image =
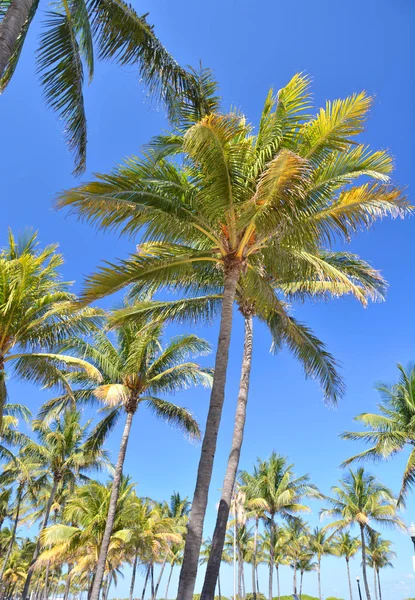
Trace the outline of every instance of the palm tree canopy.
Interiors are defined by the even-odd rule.
[[[348,561],[357,553],[361,545],[360,540],[356,537],[351,536],[350,532],[346,531],[339,534],[333,539],[332,548],[333,554],[337,556],[344,557]]]
[[[406,531],[403,521],[396,515],[397,509],[397,502],[391,491],[373,476],[366,473],[362,467],[356,471],[350,470],[348,474],[341,480],[340,485],[332,488],[333,496],[325,498],[331,507],[321,511],[321,517],[334,517],[338,519],[325,528],[333,528],[337,531],[341,531],[355,523],[371,531],[375,525],[382,525],[396,527]]]
[[[406,495],[412,488],[415,482],[415,374],[415,367],[411,366],[406,369],[398,363],[399,378],[397,383],[391,385],[385,384],[378,384],[377,389],[382,400],[378,405],[379,413],[362,413],[354,419],[366,427],[366,431],[360,432],[344,432],[341,437],[350,440],[363,441],[370,445],[370,448],[348,459],[344,464],[349,464],[354,461],[366,459],[389,459],[409,446],[410,451],[403,475],[401,488],[398,502],[404,504]]]
[[[392,561],[397,555],[391,550],[392,542],[388,540],[382,539],[378,532],[371,532],[369,536],[369,540],[367,548],[368,556],[368,562],[369,566],[379,571],[382,568],[393,566]]]

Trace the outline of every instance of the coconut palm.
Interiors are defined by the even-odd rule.
[[[331,542],[327,535],[325,531],[317,527],[316,527],[313,532],[310,538],[310,548],[314,553],[317,559],[316,569],[318,574],[318,587],[319,599],[322,600],[321,581],[321,560],[323,556],[332,554],[332,547]]]
[[[415,366],[405,368],[398,364],[399,377],[397,383],[390,385],[380,383],[377,387],[382,402],[378,404],[379,414],[373,413],[363,413],[354,418],[370,431],[357,432],[346,432],[342,435],[343,439],[360,440],[370,444],[370,448],[348,459],[344,464],[346,465],[358,460],[369,459],[388,459],[407,448],[410,450],[403,476],[401,489],[398,500],[404,505],[406,495],[415,482],[415,429],[414,425],[415,407]]]
[[[380,569],[393,566],[392,560],[396,558],[396,554],[391,550],[392,542],[382,539],[378,532],[372,532],[369,534],[368,549],[367,547],[368,555],[368,565],[374,570],[374,583],[375,595],[377,599],[376,589],[378,589],[379,595],[379,600],[382,600],[382,593],[380,579]]]
[[[317,563],[313,562],[314,555],[312,551],[305,549],[301,554],[298,561],[297,566],[300,573],[300,591],[299,596],[301,600],[302,597],[303,579],[305,573],[315,571],[317,567]]]
[[[303,574],[307,568],[308,562],[311,557],[310,543],[310,532],[309,528],[301,518],[296,517],[296,518],[290,520],[283,533],[284,538],[284,546],[286,550],[286,555],[293,569],[293,593],[297,595],[297,571],[300,570],[300,589],[302,584],[302,578]],[[306,566],[302,574],[301,572],[301,565]]]
[[[186,335],[174,338],[163,348],[162,343],[163,327],[158,323],[150,324],[141,322],[119,328],[116,333],[116,341],[101,331],[95,334],[92,341],[77,338],[67,342],[65,348],[89,361],[100,374],[99,378],[92,379],[89,383],[89,396],[86,388],[82,390],[82,400],[96,398],[102,403],[107,414],[96,428],[96,439],[100,444],[116,425],[119,418],[125,414],[125,423],[115,470],[111,500],[90,600],[97,600],[102,582],[115,514],[124,461],[133,420],[138,408],[144,405],[162,419],[177,426],[191,436],[197,438],[200,434],[198,425],[190,413],[185,409],[158,397],[158,394],[173,393],[195,384],[210,385],[210,370],[203,369],[195,363],[185,360],[190,355],[205,353],[210,349],[209,344],[195,335]],[[69,396],[65,398],[61,396],[46,404],[40,415],[54,414],[70,404],[72,400]]]
[[[36,55],[37,66],[46,101],[64,123],[66,141],[75,161],[75,175],[85,171],[87,138],[87,126],[83,93],[85,71],[90,83],[93,78],[97,47],[99,59],[112,59],[122,66],[129,65],[138,67],[140,78],[156,101],[161,101],[172,117],[178,98],[185,96],[188,102],[200,106],[203,102],[198,93],[199,87],[194,73],[181,68],[164,47],[155,34],[153,26],[147,22],[147,15],[140,15],[129,5],[121,0],[97,0],[93,2],[80,1],[75,3],[64,0],[55,0],[47,15]],[[11,79],[17,66],[28,31],[41,3],[37,0],[2,0],[0,7],[0,93],[4,91]]]
[[[19,418],[21,418],[28,423],[31,413],[29,409],[23,405],[17,404],[5,403],[3,410],[3,418],[2,429],[0,432],[0,460],[4,460],[11,461],[14,457],[14,452],[25,443],[29,440],[28,436],[19,430]],[[1,509],[0,511],[0,530],[1,528]]]
[[[22,449],[22,455],[26,458],[40,464],[44,472],[37,482],[37,486],[43,485],[48,491],[46,496],[38,538],[26,579],[22,594],[22,600],[27,598],[36,561],[39,555],[42,535],[47,526],[54,501],[60,490],[68,490],[73,492],[77,483],[85,479],[88,472],[100,470],[104,465],[108,465],[108,460],[106,454],[101,448],[101,444],[97,442],[95,429],[89,432],[89,423],[81,425],[79,412],[73,410],[64,412],[60,419],[56,419],[51,425],[39,419],[33,422],[33,429],[39,441],[30,441]]]
[[[38,249],[37,234],[28,234],[16,240],[9,230],[8,246],[0,250],[0,431],[2,427],[2,415],[7,396],[6,378],[12,374],[48,386],[58,383],[65,387],[65,382],[61,372],[57,370],[58,365],[64,365],[68,371],[74,366],[75,358],[43,352],[50,350],[68,334],[86,333],[99,322],[99,312],[94,309],[83,311],[76,311],[72,303],[76,297],[68,291],[68,285],[61,280],[59,269],[63,263],[63,257],[56,252],[57,245],[50,245],[43,249]],[[78,359],[76,363],[77,369],[82,368],[83,361]],[[14,410],[10,404],[9,410]]]
[[[257,506],[263,510],[263,520],[269,526],[271,540],[270,544],[269,595],[269,599],[272,600],[273,574],[275,559],[274,555],[277,529],[276,516],[289,521],[299,513],[309,512],[309,508],[301,503],[304,498],[311,497],[317,498],[321,496],[316,487],[311,483],[308,474],[300,477],[295,477],[292,464],[288,464],[286,459],[278,454],[273,452],[268,460],[263,461],[259,459],[254,467],[253,475],[247,472],[241,473],[242,489],[246,489],[252,507]]]
[[[200,565],[207,564],[209,558],[212,551],[212,542],[211,538],[207,538],[203,543],[203,546],[200,555]],[[232,560],[227,550],[224,550],[221,559],[221,563],[231,564]],[[222,598],[221,585],[220,576],[218,576],[218,582],[217,580],[218,590],[218,594],[219,600]],[[167,593],[168,589],[167,587],[165,598],[167,600]],[[184,545],[184,543],[181,548],[182,552]]]
[[[336,521],[326,527],[341,531],[355,524],[360,530],[363,576],[367,600],[371,600],[366,567],[367,563],[365,533],[374,529],[372,525],[386,525],[406,530],[404,523],[397,515],[397,502],[391,491],[373,476],[366,473],[362,467],[355,471],[349,469],[349,474],[342,479],[339,485],[332,488],[333,498],[326,498],[331,507],[320,512],[323,517],[337,517]]]
[[[118,228],[125,234],[134,234],[145,228],[144,239],[135,255],[117,264],[107,264],[87,282],[83,297],[85,302],[114,292],[134,282],[136,294],[147,288],[185,289],[187,293],[199,293],[204,287],[200,282],[217,267],[222,297],[219,334],[211,399],[192,507],[179,588],[180,600],[191,600],[196,576],[205,514],[224,397],[234,298],[242,274],[250,297],[269,299],[269,284],[282,276],[294,275],[291,281],[307,281],[309,273],[317,268],[326,280],[342,289],[344,278],[325,251],[339,235],[349,239],[358,229],[369,227],[377,218],[387,214],[403,215],[408,209],[401,191],[387,183],[392,167],[391,159],[385,151],[373,152],[353,140],[362,130],[372,100],[364,93],[330,103],[312,121],[305,118],[310,102],[307,78],[298,74],[276,96],[270,91],[261,117],[258,135],[252,135],[252,127],[242,115],[212,113],[196,123],[181,136],[158,138],[143,159],[131,159],[108,175],[64,193],[60,199],[60,206],[69,206],[83,218],[103,228]],[[351,185],[362,174],[373,180],[362,185]],[[292,295],[302,290],[294,283],[286,291]],[[176,155],[182,151],[186,160],[176,161]],[[356,287],[354,294],[361,299],[362,293]]]
[[[277,527],[274,533],[274,538],[271,538],[270,529],[267,528],[263,537],[262,536],[261,551],[262,553],[268,556],[268,566],[271,570],[275,565],[277,585],[277,595],[279,600],[281,595],[280,587],[279,568],[281,565],[288,564],[286,554],[287,535],[283,528],[279,528]],[[270,546],[272,542],[274,544],[273,553],[273,558],[274,564],[271,563],[271,555]],[[253,561],[253,565],[257,563],[256,556],[256,551],[255,554],[255,560]],[[253,579],[253,586],[254,584],[254,577]],[[254,591],[255,596],[256,598],[256,593]]]
[[[332,547],[332,551],[334,555],[345,558],[346,562],[349,588],[350,600],[353,600],[352,586],[351,582],[350,569],[350,559],[357,553],[360,548],[361,544],[357,537],[352,537],[348,531],[338,534],[333,540]]]

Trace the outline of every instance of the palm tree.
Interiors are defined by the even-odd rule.
[[[310,540],[310,530],[304,521],[297,517],[290,520],[283,533],[285,540],[284,540],[287,558],[288,558],[293,569],[293,593],[297,595],[297,572],[300,568],[300,588],[302,584],[301,564],[305,565],[305,570],[307,567],[307,562],[310,557],[310,548],[309,544]]]
[[[326,498],[332,508],[325,509],[321,512],[322,516],[335,516],[339,519],[327,526],[337,531],[341,531],[355,524],[360,528],[363,576],[367,598],[367,600],[371,600],[366,567],[367,563],[365,533],[372,530],[372,524],[392,526],[406,531],[405,525],[397,515],[397,502],[391,491],[373,476],[366,473],[363,468],[359,468],[356,472],[352,471],[340,481],[340,485],[332,487],[333,498]]]
[[[357,460],[368,459],[387,459],[409,447],[410,452],[403,476],[398,502],[404,504],[405,498],[415,481],[415,429],[414,425],[415,407],[415,367],[405,368],[398,364],[399,378],[397,383],[392,385],[382,384],[376,386],[382,401],[378,404],[379,414],[363,413],[357,416],[355,420],[364,425],[369,431],[359,432],[346,432],[342,434],[343,439],[361,440],[371,445],[371,447],[345,461],[345,465]]]
[[[51,245],[42,250],[38,249],[36,234],[27,234],[17,241],[9,230],[8,246],[0,250],[0,432],[2,428],[3,410],[7,399],[6,378],[12,367],[13,375],[32,380],[36,383],[50,386],[55,383],[65,386],[64,378],[58,369],[58,365],[64,365],[67,371],[74,366],[75,358],[61,355],[39,352],[46,349],[50,350],[67,335],[77,333],[84,334],[100,322],[99,313],[95,308],[77,312],[72,305],[76,297],[68,291],[68,285],[61,280],[59,269],[63,263],[63,257],[56,252],[57,245]],[[76,360],[76,368],[82,368],[83,360]],[[9,409],[13,417],[13,408],[10,404]]]
[[[196,73],[181,68],[155,35],[153,26],[149,24],[145,15],[139,16],[132,7],[121,0],[98,0],[89,3],[83,0],[75,4],[62,0],[56,0],[47,14],[46,25],[41,35],[37,57],[37,66],[46,101],[64,123],[66,141],[75,158],[75,175],[85,171],[87,138],[87,126],[83,93],[85,70],[90,83],[94,74],[94,47],[98,47],[98,57],[105,60],[112,59],[122,66],[131,65],[138,67],[140,78],[156,101],[162,101],[172,118],[178,99],[184,97],[199,108],[203,101],[199,96]],[[11,79],[17,66],[31,22],[37,13],[40,4],[39,0],[6,0],[0,8],[0,94],[4,91]]]
[[[346,562],[349,588],[350,600],[353,600],[352,586],[351,582],[350,569],[350,560],[359,550],[361,545],[359,539],[356,537],[352,537],[348,531],[339,534],[339,535],[334,538],[332,546],[332,550],[334,555],[345,558]]]
[[[78,338],[68,341],[65,347],[86,360],[100,373],[99,379],[95,378],[89,382],[90,388],[89,398],[95,397],[103,403],[107,414],[96,428],[96,439],[100,444],[115,426],[123,413],[126,419],[114,474],[113,486],[107,521],[93,584],[90,600],[97,600],[102,583],[115,514],[124,461],[134,415],[139,407],[144,404],[159,417],[179,427],[190,436],[197,438],[200,434],[198,424],[187,410],[156,396],[156,394],[171,393],[195,384],[210,385],[210,370],[203,369],[194,362],[184,362],[189,355],[208,352],[210,348],[208,343],[194,335],[185,335],[172,339],[166,347],[162,347],[163,328],[159,323],[151,324],[140,322],[117,329],[115,343],[104,332],[96,332],[92,342]],[[54,414],[71,403],[71,397],[61,397],[44,405],[41,415]],[[83,402],[87,395],[83,393]]]
[[[44,473],[37,481],[37,486],[43,485],[47,490],[39,534],[22,593],[22,600],[27,598],[36,561],[39,555],[43,532],[47,526],[54,501],[60,490],[68,490],[73,492],[78,481],[86,478],[85,473],[95,470],[100,470],[104,465],[108,465],[106,454],[101,448],[101,444],[97,442],[95,430],[88,432],[89,423],[81,425],[79,411],[65,411],[61,419],[55,421],[50,425],[42,420],[34,420],[33,429],[37,436],[39,441],[30,441],[22,449],[22,456],[41,465]]]
[[[391,550],[392,542],[382,539],[378,532],[370,532],[367,551],[368,551],[368,565],[374,569],[374,583],[375,595],[377,598],[376,587],[378,585],[379,600],[382,600],[382,593],[380,579],[380,569],[390,566],[391,568],[393,566],[392,561],[397,555]]]
[[[273,540],[271,537],[269,528],[267,528],[262,539],[261,550],[264,554],[268,556],[268,565],[271,570],[275,565],[277,584],[277,595],[279,600],[281,595],[280,587],[279,568],[281,565],[288,564],[286,554],[286,549],[285,547],[288,539],[285,531],[281,528],[277,528],[275,532],[275,537]],[[271,551],[270,546],[272,542],[274,544],[273,555],[274,564],[271,563]],[[257,550],[255,547],[255,553],[253,551],[253,558],[255,554],[255,559],[253,561],[253,567],[257,562]],[[255,581],[253,576],[253,586]],[[254,592],[254,597],[256,597],[256,593]]]
[[[207,564],[209,558],[212,551],[212,542],[211,538],[207,538],[203,543],[202,549],[200,555],[200,565]],[[224,550],[221,557],[221,563],[225,562],[227,564],[231,564],[232,560],[227,550]],[[221,587],[220,574],[217,581],[218,589],[218,594],[219,600],[221,600],[222,596]],[[167,593],[168,589],[167,587],[165,598],[167,600]],[[184,543],[181,548],[181,552],[183,551]]]
[[[309,512],[309,508],[300,503],[304,498],[309,497],[317,498],[321,496],[316,487],[310,483],[308,474],[300,477],[295,477],[292,464],[288,464],[286,459],[278,454],[273,452],[268,460],[263,461],[259,459],[252,475],[247,472],[241,473],[242,489],[246,489],[250,500],[250,507],[259,506],[263,512],[263,519],[268,526],[270,532],[269,591],[269,600],[272,600],[273,572],[275,561],[275,544],[277,536],[276,516],[288,520],[303,512]]]
[[[306,550],[301,553],[297,565],[300,572],[300,594],[299,596],[301,600],[302,596],[302,592],[303,582],[304,573],[308,572],[315,571],[317,567],[317,563],[313,562],[314,553]]]
[[[309,106],[308,78],[297,74],[277,96],[269,92],[261,118],[258,135],[252,136],[252,126],[239,114],[210,113],[183,134],[156,139],[144,159],[131,159],[108,175],[64,193],[59,200],[59,206],[68,206],[81,217],[103,228],[118,228],[125,234],[131,235],[145,228],[145,237],[134,256],[117,264],[108,264],[87,281],[83,296],[84,303],[111,293],[133,283],[136,295],[144,289],[183,289],[192,294],[204,289],[202,281],[214,271],[218,274],[218,289],[222,295],[219,334],[211,398],[198,472],[179,586],[180,600],[192,600],[209,488],[224,397],[234,302],[239,279],[243,275],[248,297],[269,299],[269,287],[284,274],[284,280],[306,282],[317,267],[323,278],[342,290],[344,278],[323,248],[340,236],[348,238],[359,229],[369,227],[377,218],[387,214],[403,215],[408,209],[400,190],[387,185],[392,166],[391,158],[384,151],[372,152],[362,145],[355,145],[353,138],[362,131],[371,100],[363,93],[330,103],[312,120],[305,119]],[[350,185],[362,174],[376,181],[354,186]],[[285,292],[293,296],[302,289],[293,284]],[[361,290],[354,288],[355,296],[362,298]],[[185,160],[177,161],[177,153],[183,153]]]
[[[316,565],[318,576],[318,585],[319,599],[322,600],[321,581],[321,562],[322,556],[332,554],[332,546],[330,540],[327,536],[326,532],[320,528],[316,527],[313,532],[312,536],[310,538],[310,548],[315,554],[317,558],[317,565]]]
[[[0,432],[0,460],[13,460],[15,451],[29,440],[28,436],[19,430],[19,417],[28,423],[31,413],[29,409],[23,405],[17,404],[5,403],[3,410],[3,416],[2,429]],[[0,512],[0,530],[1,528],[1,510]]]

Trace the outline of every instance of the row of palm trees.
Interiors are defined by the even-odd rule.
[[[180,600],[192,600],[202,542],[203,525],[223,405],[234,305],[242,312],[245,327],[244,350],[234,430],[202,593],[203,600],[212,600],[216,586],[242,446],[248,398],[255,318],[266,324],[275,350],[286,345],[303,365],[306,374],[320,381],[326,401],[335,403],[345,391],[335,360],[309,328],[292,317],[289,301],[352,295],[363,303],[383,297],[385,282],[379,273],[355,255],[330,249],[338,237],[348,238],[384,215],[403,216],[411,210],[401,190],[388,183],[393,161],[385,151],[372,151],[354,139],[362,130],[372,100],[363,93],[327,104],[313,119],[308,116],[310,107],[309,79],[297,74],[278,94],[268,93],[256,136],[246,118],[237,112],[222,113],[210,73],[203,72],[198,81],[205,100],[203,110],[188,102],[179,103],[175,130],[152,139],[143,158],[132,158],[111,173],[62,194],[58,202],[102,229],[117,228],[123,235],[138,236],[136,252],[126,260],[104,266],[87,280],[79,300],[58,276],[62,258],[53,246],[39,251],[34,236],[17,243],[12,236],[0,257],[0,405],[6,405],[6,373],[58,390],[58,395],[41,409],[41,420],[54,419],[89,402],[101,403],[104,413],[90,446],[96,450],[122,414],[125,418],[122,441],[115,469],[108,514],[90,594],[91,600],[98,600],[103,583],[129,435],[137,409],[143,404],[160,416],[179,424],[195,437],[200,432],[191,414],[159,396],[195,384],[211,384],[212,391],[185,543],[178,593]],[[170,321],[210,321],[220,314],[220,328],[213,373],[186,359],[191,354],[208,351],[207,343],[195,336],[183,336],[162,348],[163,324]],[[125,306],[108,316],[88,304],[124,288],[129,292]],[[153,300],[159,291],[176,293],[175,300]],[[373,183],[354,183],[361,176],[371,179]]]

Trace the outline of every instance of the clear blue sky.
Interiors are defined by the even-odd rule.
[[[406,186],[413,201],[414,167],[413,139],[414,45],[409,36],[413,30],[415,6],[412,0],[298,0],[291,2],[276,0],[247,1],[213,0],[209,3],[187,0],[134,0],[134,6],[141,14],[150,11],[150,19],[163,42],[181,63],[196,65],[200,59],[216,73],[225,107],[236,105],[256,124],[268,87],[281,88],[295,72],[305,71],[312,76],[315,105],[365,89],[376,97],[364,140],[376,148],[389,148],[396,159],[395,181]],[[397,361],[406,364],[415,358],[414,291],[414,219],[403,222],[384,221],[355,239],[349,248],[382,270],[390,285],[387,302],[364,309],[351,299],[297,307],[295,315],[312,326],[342,364],[348,393],[336,412],[324,408],[317,384],[305,380],[299,366],[285,351],[276,357],[269,354],[270,341],[264,329],[256,329],[249,413],[241,467],[249,469],[257,456],[264,458],[274,449],[294,461],[298,475],[307,472],[324,493],[343,475],[339,463],[358,449],[353,443],[339,440],[338,433],[353,426],[353,415],[374,409],[377,398],[372,386],[378,380],[394,381]],[[134,249],[134,243],[98,233],[51,208],[55,193],[76,183],[57,119],[44,105],[37,82],[33,57],[40,28],[39,15],[33,26],[13,82],[0,100],[2,200],[0,246],[5,242],[7,225],[18,231],[29,225],[38,230],[42,243],[58,241],[66,259],[64,276],[79,283],[103,259],[122,257]],[[120,69],[108,64],[97,64],[95,80],[85,94],[89,128],[88,173],[107,170],[127,155],[140,153],[141,145],[167,125],[162,112],[150,108],[134,68]],[[191,497],[200,449],[184,441],[179,434],[144,413],[138,414],[125,466],[138,485],[138,493],[163,500],[175,489]],[[206,535],[211,535],[232,428],[242,342],[242,322],[237,314],[233,339],[227,393],[206,522]],[[383,572],[384,600],[398,600],[415,595],[415,581],[411,564],[411,542],[401,534],[388,532],[398,554],[395,569]],[[347,597],[344,563],[334,558],[323,563],[323,589],[326,596]],[[397,492],[404,460],[368,467]],[[209,393],[197,390],[180,395],[177,399],[192,409],[204,424]],[[12,397],[36,408],[47,395],[28,386],[11,384]],[[223,570],[223,593],[232,594],[232,570]],[[130,579],[128,571],[112,596],[126,596]],[[291,592],[291,571],[286,567],[281,579],[283,593]],[[317,593],[316,575],[306,576],[305,592]],[[415,495],[411,496],[404,519],[415,520]],[[213,327],[197,330],[215,344],[217,330]],[[120,432],[110,440],[109,447],[115,453]],[[266,569],[261,574],[261,588],[266,589]],[[352,565],[353,577],[359,572],[359,560]],[[318,521],[316,504],[311,524]],[[141,577],[136,586],[141,591]]]

